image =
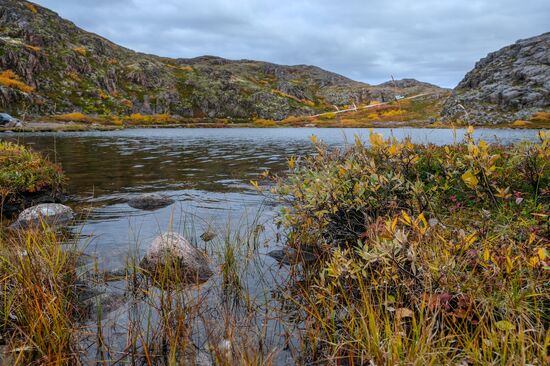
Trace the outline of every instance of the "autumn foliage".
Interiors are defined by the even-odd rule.
[[[318,153],[299,164],[293,159],[289,163],[291,174],[280,181],[274,190],[287,204],[281,215],[281,224],[288,233],[288,245],[297,253],[306,252],[318,258],[317,263],[297,268],[301,273],[289,287],[293,289],[289,301],[303,316],[298,320],[306,324],[304,339],[316,361],[337,360],[346,364],[405,364],[422,362],[428,364],[543,364],[547,362],[550,293],[547,288],[550,281],[550,133],[540,132],[538,142],[506,146],[491,145],[482,140],[474,140],[471,128],[463,141],[449,146],[417,145],[408,140],[396,141],[372,132],[367,144],[357,137],[356,143],[341,150],[331,151],[313,138]]]

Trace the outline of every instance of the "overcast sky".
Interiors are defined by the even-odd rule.
[[[169,57],[194,57],[202,55],[213,55],[234,59],[253,59],[285,64],[312,64],[344,75],[353,79],[374,84],[388,80],[392,74],[396,78],[414,78],[448,87],[454,87],[479,58],[517,40],[550,31],[550,0],[284,0],[34,0],[39,4],[51,9],[85,29],[103,36],[119,44],[135,50]]]

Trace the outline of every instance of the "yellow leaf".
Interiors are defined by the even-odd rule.
[[[474,128],[473,126],[469,126],[467,130],[467,133],[471,135],[472,134],[474,133]]]
[[[288,166],[290,170],[293,170],[295,167],[295,158],[293,155],[288,161]]]
[[[488,249],[489,248],[485,248],[483,256],[484,261],[486,261],[487,262],[490,258],[490,253]]]
[[[259,184],[258,182],[254,180],[250,180],[250,183],[253,185],[255,189],[260,190]]]
[[[404,211],[402,211],[402,218],[404,222],[405,223],[409,225],[411,224],[411,220],[408,214]]]
[[[313,134],[310,139],[312,140],[310,141],[314,144],[317,144],[318,140],[316,136],[316,135]]]
[[[468,170],[468,171],[461,176],[461,177],[464,182],[469,188],[474,189],[476,188],[479,182],[475,174],[473,174],[471,170]]]
[[[538,255],[541,261],[545,260],[545,259],[547,256],[546,250],[543,248],[539,248],[538,251]]]

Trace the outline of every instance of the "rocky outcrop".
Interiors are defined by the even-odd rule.
[[[86,114],[127,115],[135,113],[146,114],[170,114],[184,117],[245,119],[256,118],[280,120],[292,115],[307,115],[334,109],[334,107],[391,97],[394,91],[368,85],[316,67],[304,65],[290,66],[247,60],[234,61],[212,56],[206,56],[190,59],[171,59],[138,53],[116,45],[101,37],[84,31],[46,8],[21,0],[0,0],[0,71],[12,70],[27,87],[33,88],[33,92],[23,91],[0,83],[0,108],[16,115],[25,114],[41,115],[74,112],[82,112]],[[408,90],[403,89],[398,94],[406,94]]]
[[[164,195],[156,193],[148,193],[146,194],[142,194],[133,198],[128,201],[129,206],[137,209],[148,210],[154,210],[168,206],[174,203],[174,200]]]
[[[178,233],[172,232],[167,232],[156,238],[151,244],[141,262],[140,267],[145,270],[148,275],[152,277],[158,286],[169,286],[173,284],[195,284],[207,281],[213,274],[209,266],[208,259],[205,254],[190,244],[188,240]]]
[[[462,120],[467,123],[480,125],[504,123],[516,120],[527,120],[535,113],[541,111],[548,111],[550,107],[550,32],[538,36],[519,41],[496,52],[491,53],[486,57],[477,62],[473,70],[468,73],[455,89],[452,96],[448,99],[443,108],[442,115],[446,120]]]
[[[12,229],[23,229],[31,227],[39,227],[43,224],[46,224],[50,226],[57,226],[65,224],[74,219],[74,211],[69,207],[61,204],[49,203],[41,204],[29,208],[20,213],[17,220],[9,227]]]

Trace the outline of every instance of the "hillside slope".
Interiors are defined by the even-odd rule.
[[[0,0],[0,108],[15,114],[45,115],[78,111],[89,114],[124,115],[134,113],[151,114],[166,113],[185,117],[240,118],[262,118],[279,120],[291,115],[306,115],[334,109],[334,105],[338,106],[393,98],[396,88],[371,86],[313,66],[286,66],[247,60],[233,61],[211,56],[205,56],[192,59],[172,59],[138,53],[115,44],[99,36],[82,30],[50,10],[22,0]],[[396,92],[406,94],[413,90],[402,89]]]
[[[458,85],[444,106],[442,116],[448,119],[462,119],[466,122],[473,124],[494,124],[511,122],[515,120],[529,120],[537,112],[550,110],[550,32],[541,35],[527,39],[518,41],[514,44],[492,53],[480,60]]]

